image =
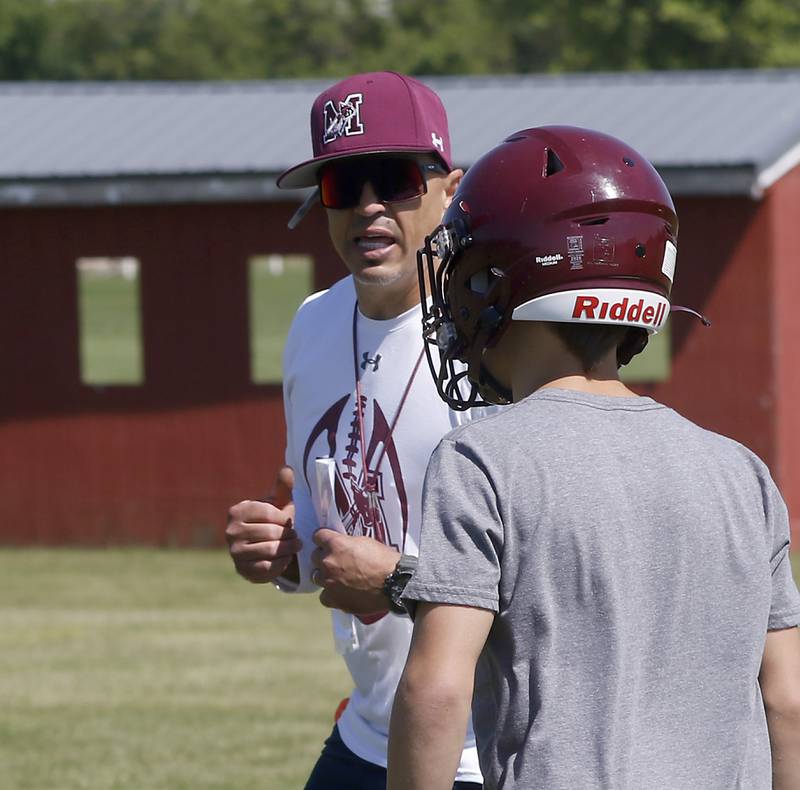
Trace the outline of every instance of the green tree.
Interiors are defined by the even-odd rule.
[[[41,56],[44,71],[53,79],[187,79],[244,78],[253,76],[253,62],[262,47],[248,22],[249,0],[83,0],[55,0],[49,12],[51,22]]]
[[[546,5],[517,0],[496,0],[497,12],[514,21],[511,30],[514,53],[513,71],[585,71],[608,70],[737,68],[800,66],[800,0],[609,0],[588,4],[565,0],[552,0]]]
[[[459,0],[441,0],[437,4],[425,0],[397,0],[392,5],[393,12],[387,23],[387,50],[392,53],[396,70],[414,74],[473,74],[504,73],[513,71],[510,30],[507,23],[495,15],[492,2],[463,2]]]
[[[600,0],[590,3],[573,0],[437,0],[135,0],[0,0],[0,79],[232,79],[333,76],[359,71],[390,68],[414,74],[474,74],[614,70],[800,67],[800,0]]]
[[[40,61],[40,53],[47,35],[49,19],[46,15],[44,6],[41,0],[3,0],[0,4],[0,78],[10,80],[35,79],[45,77]]]

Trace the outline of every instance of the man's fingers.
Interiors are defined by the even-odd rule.
[[[318,528],[313,535],[313,542],[320,547],[325,547],[333,540],[341,536],[341,534],[335,530],[324,528]]]
[[[274,561],[234,562],[237,572],[244,578],[253,583],[264,583],[272,581],[283,573],[287,568],[292,560],[292,556],[288,557],[283,557]]]
[[[244,500],[230,508],[228,514],[228,522],[251,523],[270,523],[283,526],[291,521],[291,514],[285,512],[273,504],[256,500]]]
[[[317,548],[312,551],[310,558],[312,565],[315,567],[320,567],[325,556],[325,552],[323,548]]]
[[[297,553],[302,547],[302,541],[298,538],[294,537],[283,540],[271,540],[259,542],[237,542],[231,545],[230,550],[231,557],[236,561],[271,561],[278,558],[291,557]]]
[[[266,540],[280,540],[283,538],[288,538],[297,537],[297,533],[291,524],[286,525],[274,524],[252,524],[240,521],[232,521],[225,530],[226,534],[234,536],[237,540],[241,540],[250,543],[260,543]]]
[[[255,543],[273,540],[290,539],[297,538],[297,534],[293,527],[267,523],[253,523],[231,522],[226,529],[226,536],[230,545],[236,542],[248,542]]]
[[[273,502],[277,507],[282,508],[286,507],[292,500],[292,491],[294,484],[294,473],[292,468],[288,466],[283,466],[277,474],[275,484],[271,498]]]

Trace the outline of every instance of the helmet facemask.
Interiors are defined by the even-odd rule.
[[[440,225],[426,238],[424,246],[417,252],[417,260],[423,319],[423,334],[426,357],[440,397],[454,410],[461,411],[477,406],[506,404],[511,402],[511,391],[491,375],[482,362],[485,351],[497,343],[508,324],[504,308],[509,296],[503,280],[505,275],[500,269],[483,264],[474,272],[464,265],[464,252],[472,243],[467,220],[457,218],[447,225]]]

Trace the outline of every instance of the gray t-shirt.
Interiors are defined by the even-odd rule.
[[[409,599],[472,606],[497,612],[476,671],[473,717],[486,787],[556,790],[691,790],[766,789],[771,787],[770,747],[758,676],[767,630],[800,624],[800,599],[790,571],[788,513],[764,463],[735,441],[702,429],[650,398],[593,396],[568,390],[544,389],[496,415],[459,429],[444,438],[431,459],[426,479],[419,569],[405,591]]]

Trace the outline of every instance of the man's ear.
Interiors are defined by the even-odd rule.
[[[461,169],[453,169],[447,176],[445,182],[445,187],[444,191],[445,201],[444,208],[447,209],[451,203],[462,178],[465,172]]]

